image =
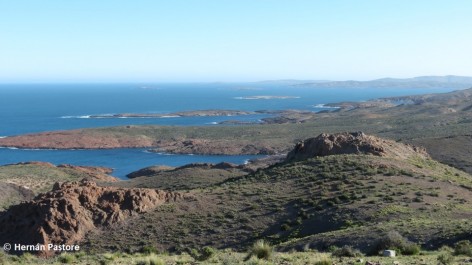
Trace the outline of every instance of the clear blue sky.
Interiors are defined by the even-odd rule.
[[[132,82],[249,81],[273,79],[330,79],[334,80],[355,79],[362,80],[386,77],[411,77],[421,75],[472,75],[472,0],[393,0],[389,1],[375,0],[230,0],[135,0],[79,0],[75,1],[55,0],[0,0],[0,82]]]

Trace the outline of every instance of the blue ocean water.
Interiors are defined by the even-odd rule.
[[[228,162],[238,164],[245,163],[243,162],[259,157],[254,155],[229,156],[207,155],[185,155],[163,154],[149,152],[142,148],[131,149],[131,148],[101,150],[40,150],[0,148],[0,158],[3,164],[17,163],[23,161],[46,161],[57,165],[62,164],[67,164],[93,166],[101,166],[113,168],[113,175],[124,179],[127,174],[142,168],[154,165],[158,165],[179,166],[191,163],[211,163]]]
[[[29,133],[58,130],[125,125],[183,125],[221,126],[215,124],[220,121],[229,120],[256,121],[268,115],[261,114],[244,116],[222,117],[180,117],[158,118],[90,119],[89,115],[125,113],[167,113],[180,111],[216,109],[247,110],[269,110],[298,109],[316,111],[322,110],[321,104],[344,101],[361,101],[381,97],[443,92],[451,91],[453,89],[403,89],[373,88],[369,89],[335,88],[312,88],[260,83],[213,83],[207,84],[197,83],[195,84],[54,84],[0,85],[0,137]],[[104,166],[114,168],[114,176],[123,177],[132,171],[151,165],[168,165],[177,166],[195,162],[226,162],[241,163],[256,156],[222,156],[170,155],[149,153],[142,149],[86,150],[16,150],[0,148],[0,165],[28,161],[44,161],[57,164],[64,163],[79,165]],[[286,96],[289,98],[257,99],[250,99],[255,96]]]

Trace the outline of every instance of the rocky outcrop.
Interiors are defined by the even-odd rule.
[[[310,138],[304,141],[297,143],[295,147],[287,156],[286,161],[301,160],[313,157],[344,154],[364,154],[388,157],[404,158],[416,155],[427,157],[428,155],[424,148],[398,143],[394,141],[384,139],[373,136],[367,135],[362,132],[343,132],[345,133],[331,134],[321,134],[314,138]]]
[[[70,182],[61,184],[57,183],[50,192],[37,196],[34,200],[10,207],[7,211],[0,214],[0,244],[8,243],[13,244],[18,243],[28,245],[45,244],[71,244],[79,242],[87,232],[99,228],[107,227],[124,220],[129,217],[146,212],[159,205],[187,198],[182,194],[150,189],[130,189],[111,187],[98,187],[95,182],[85,180],[79,182]],[[45,250],[38,253],[43,256],[51,256],[55,252]]]

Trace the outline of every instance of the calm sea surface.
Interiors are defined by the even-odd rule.
[[[167,113],[179,111],[217,109],[248,110],[268,110],[299,109],[315,111],[323,110],[321,104],[343,101],[360,101],[382,97],[453,91],[453,89],[390,89],[386,88],[368,89],[336,88],[310,88],[285,85],[257,84],[240,84],[213,83],[209,84],[71,84],[0,85],[0,137],[45,131],[125,125],[189,125],[218,126],[217,122],[228,120],[257,121],[268,115],[256,115],[225,117],[188,117],[92,119],[88,115],[126,113]],[[57,164],[64,163],[81,165],[113,167],[115,176],[122,177],[135,170],[152,165],[166,165],[177,166],[197,162],[223,162],[241,163],[258,156],[220,156],[174,155],[150,153],[143,149],[85,150],[24,150],[0,148],[0,165],[28,161],[45,161]],[[255,96],[289,96],[284,99],[246,99]]]

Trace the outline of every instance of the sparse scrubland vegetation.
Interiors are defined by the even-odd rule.
[[[419,260],[425,264],[451,264],[470,259],[470,242],[458,240],[472,231],[472,223],[466,219],[472,210],[468,205],[472,195],[467,187],[472,186],[472,178],[466,173],[426,158],[414,156],[406,160],[386,158],[369,155],[335,155],[279,164],[253,173],[234,177],[228,176],[218,183],[192,190],[197,200],[183,204],[177,202],[159,207],[106,230],[106,237],[99,231],[90,233],[84,240],[84,251],[91,254],[74,257],[63,255],[43,262],[73,262],[77,264],[98,261],[102,264],[205,264],[307,264],[359,264],[358,260],[381,262],[399,261],[403,264],[416,264]],[[384,249],[396,250],[399,256],[395,258],[385,258],[378,255]],[[161,176],[157,175],[145,178],[158,180]],[[24,258],[8,256],[7,260]],[[38,262],[43,260],[28,256]],[[448,244],[450,249],[441,247]],[[228,247],[234,250],[223,250]]]

